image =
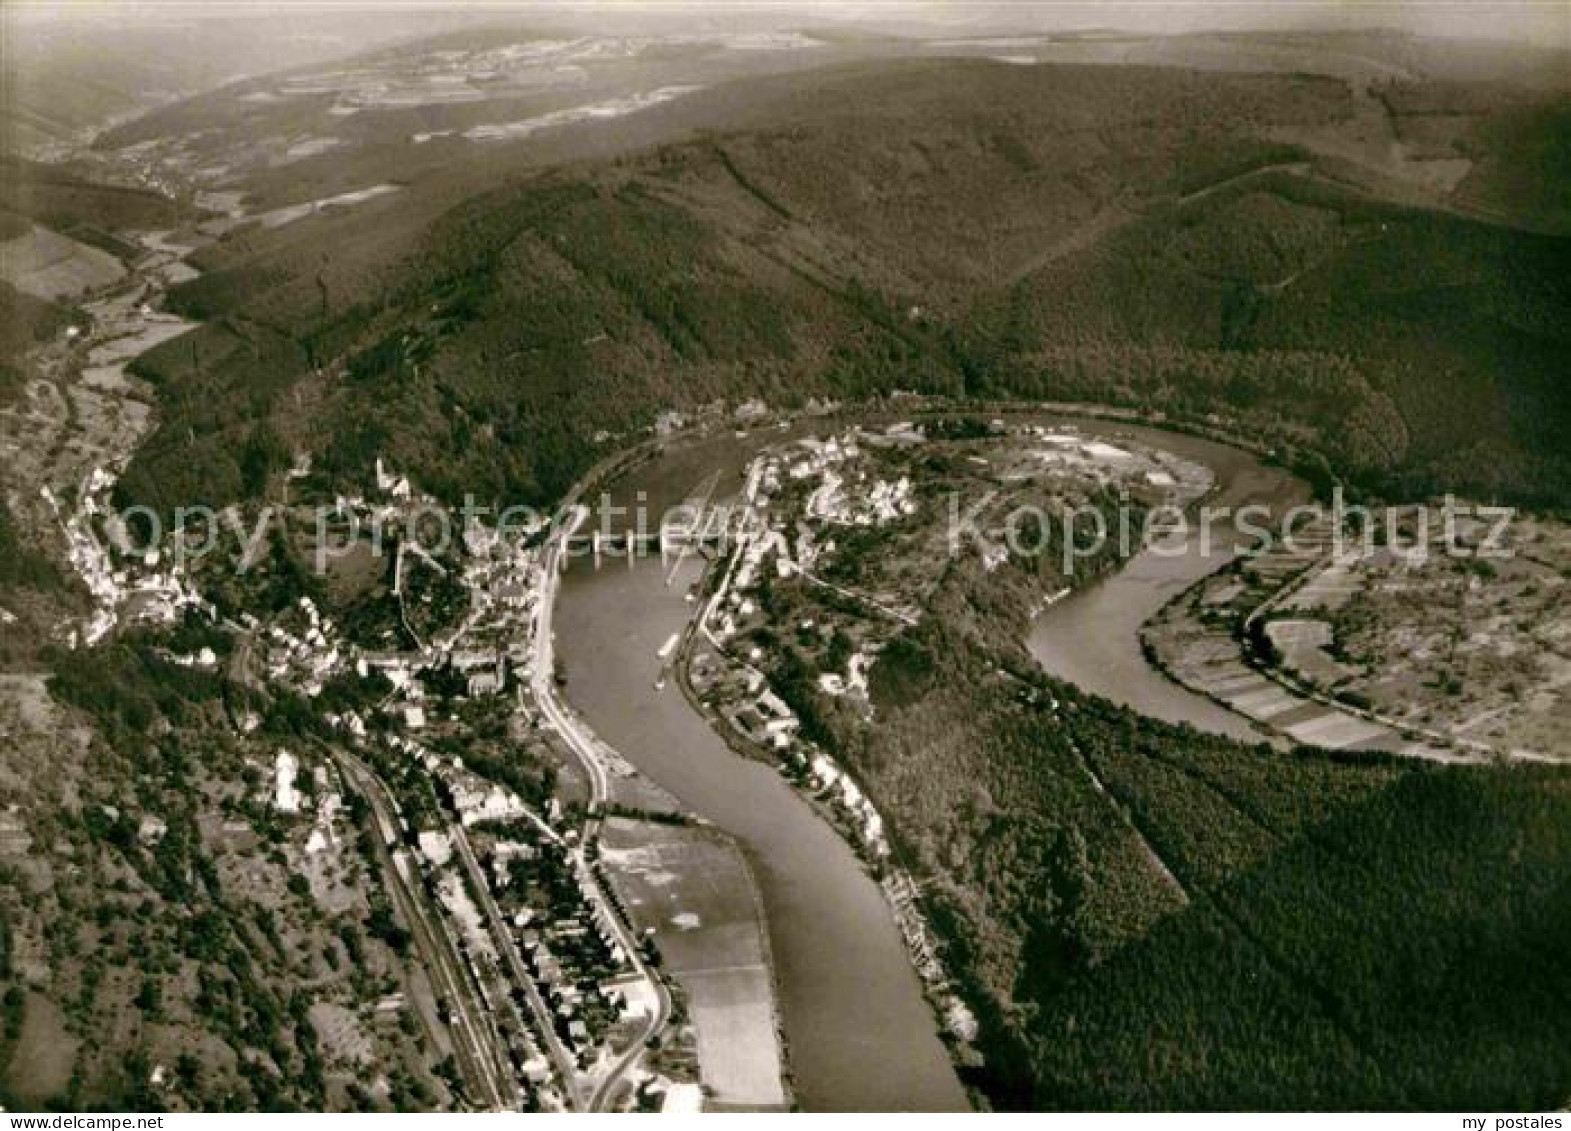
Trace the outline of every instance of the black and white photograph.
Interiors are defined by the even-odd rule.
[[[1571,1],[1539,0],[3,0],[0,4],[0,1117],[6,1129],[189,1131],[254,1114],[451,1124],[462,1114],[1054,1113],[1062,1131],[1111,1128],[1306,1127],[1305,1114],[1348,1113],[1356,1131],[1565,1131],[1571,1108]]]

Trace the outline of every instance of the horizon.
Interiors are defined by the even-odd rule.
[[[237,0],[13,0],[3,7],[6,20],[36,20],[58,26],[85,20],[80,26],[114,26],[172,17],[184,20],[338,18],[360,14],[403,15],[457,28],[499,20],[537,19],[556,23],[620,19],[639,24],[675,20],[801,28],[817,24],[878,30],[895,36],[948,35],[1066,34],[1100,31],[1157,36],[1215,33],[1393,33],[1425,38],[1515,43],[1571,51],[1571,5],[1533,0],[1493,4],[1471,1],[1426,3],[1415,0],[1289,0],[1283,3],[1224,0],[1125,0],[1110,4],[1046,0],[962,4],[941,0],[866,0],[848,5],[816,0],[777,0],[707,4],[678,0],[472,0],[454,6],[423,0]]]

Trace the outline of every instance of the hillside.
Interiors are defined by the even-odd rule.
[[[1535,236],[1444,214],[1386,206],[1336,183],[1279,171],[1150,215],[1093,249],[1066,257],[985,304],[973,328],[999,362],[992,381],[1004,387],[1096,395],[1174,410],[1223,411],[1280,433],[1307,424],[1312,443],[1366,488],[1406,497],[1451,489],[1549,506],[1564,504],[1571,473],[1560,444],[1571,410],[1559,373],[1567,342],[1562,315],[1571,305],[1566,283],[1571,241]]]
[[[1102,967],[1083,976],[1040,1016],[1035,1069],[1051,1103],[1073,1110],[1089,1104],[1135,1109],[1316,1107],[1334,1110],[1455,1107],[1513,1093],[1547,1109],[1565,1103],[1565,1050],[1530,1018],[1547,1001],[1567,1001],[1566,969],[1554,940],[1565,932],[1567,780],[1553,772],[1473,770],[1412,773],[1256,866],[1237,873]],[[1504,1028],[1527,1039],[1507,1045],[1489,1034],[1504,1016],[1516,1018]]]
[[[1097,626],[1032,617],[1044,596],[1119,565],[1090,557],[1065,568],[1054,549],[1020,546],[998,557],[941,551],[951,505],[1005,515],[1027,494],[1052,510],[1125,500],[1147,481],[1136,437],[1118,433],[1105,480],[1030,475],[1044,434],[953,417],[926,420],[927,439],[905,450],[875,445],[876,433],[842,434],[831,479],[817,479],[808,444],[762,458],[765,531],[795,530],[797,545],[825,546],[806,567],[776,568],[790,550],[743,550],[750,571],[717,592],[716,645],[693,660],[692,682],[718,729],[814,792],[864,845],[887,833],[895,866],[909,871],[941,941],[936,986],[954,985],[981,1025],[956,1051],[963,1072],[994,1106],[1016,1110],[1541,1107],[1561,1102],[1571,1058],[1555,1037],[1532,1022],[1538,1001],[1562,998],[1571,984],[1555,939],[1566,923],[1561,892],[1571,880],[1566,767],[1519,764],[1436,765],[1421,758],[1238,742],[1143,717],[1046,674],[1023,643],[1046,632],[1074,651]],[[756,670],[800,721],[800,732],[779,745],[745,719],[766,702],[749,689]],[[874,507],[878,483],[909,484],[910,512],[857,524]],[[844,681],[871,654],[865,699]],[[861,795],[877,799],[878,824],[859,821]],[[844,793],[835,766],[852,775],[859,794]]]
[[[1450,1109],[1458,1105],[1552,1107],[1564,1102],[1568,1062],[1562,1044],[1531,1021],[1542,1002],[1571,994],[1556,938],[1566,927],[1567,844],[1568,780],[1562,767],[1433,767],[1411,760],[1253,748],[1143,719],[1039,675],[1013,651],[1023,606],[1040,589],[1010,584],[1005,569],[985,580],[947,577],[927,622],[897,649],[903,668],[920,674],[894,695],[887,654],[875,668],[876,724],[859,726],[852,712],[829,705],[834,749],[881,802],[923,887],[965,994],[984,1024],[971,1080],[1002,1110]],[[1023,683],[997,678],[1002,664]]]
[[[77,165],[50,165],[12,157],[0,159],[0,207],[90,242],[95,234],[102,241],[123,230],[176,226],[190,214],[164,196],[151,191],[105,182],[94,177],[95,170]]]
[[[1443,490],[1561,510],[1571,507],[1571,395],[1562,376],[1571,334],[1571,218],[1560,190],[1571,125],[1550,55],[1537,53],[1522,83],[1402,36],[1064,37],[1021,46],[815,39],[747,72],[734,42],[708,39],[622,56],[577,42],[588,78],[533,90],[491,59],[517,36],[487,31],[246,80],[119,125],[76,165],[0,168],[0,238],[46,229],[111,261],[140,254],[132,234],[203,244],[166,305],[203,324],[134,362],[157,393],[156,424],[117,484],[118,501],[161,508],[285,497],[303,506],[367,484],[379,459],[446,500],[546,504],[672,409],[931,395],[1095,401],[1253,437],[1324,488],[1335,472],[1367,496],[1417,498]],[[1544,1017],[1571,1000],[1565,960],[1571,799],[1563,766],[1428,766],[1384,756],[1250,746],[1144,718],[1042,674],[1018,639],[1045,594],[1086,579],[1019,560],[897,559],[890,545],[849,528],[813,576],[780,572],[771,624],[753,660],[877,805],[980,1034],[959,1058],[975,1094],[1002,1108],[1563,1106],[1571,1051]],[[384,650],[468,608],[456,569],[405,605],[403,568],[348,561],[332,578],[310,577],[284,526],[253,573],[212,557],[196,579],[233,633],[197,617],[71,651],[43,646],[41,629],[81,595],[0,508],[0,587],[8,607],[2,725],[20,752],[4,770],[0,835],[23,881],[0,891],[0,973],[52,989],[1,994],[0,1101],[68,1106],[449,1107],[467,1103],[453,1059],[425,1056],[458,1031],[425,948],[393,915],[402,887],[323,712],[364,711],[376,734],[416,727],[380,674],[267,696],[256,675],[322,659],[275,630],[326,614],[350,641]],[[797,653],[855,598],[840,587],[877,561],[932,575],[917,617],[896,616],[870,669],[865,717],[810,675]],[[474,708],[454,664],[428,706],[444,752],[539,786],[515,709],[532,695],[512,654],[508,692]],[[0,283],[6,356],[61,333],[82,312]],[[22,115],[46,142],[123,102],[109,78],[48,120]],[[289,747],[319,808],[281,817],[279,751]],[[358,1026],[310,1014],[320,988],[365,1029],[365,1057],[322,1047]],[[396,781],[416,820],[443,804],[423,762]],[[452,49],[470,69],[459,98],[430,99],[435,57]],[[288,839],[320,815],[338,864],[314,863]],[[26,360],[0,367],[0,404],[37,376]],[[146,1048],[170,1050],[166,1093],[152,1096]],[[645,105],[635,97],[679,79],[695,88]],[[374,1090],[360,1087],[363,1064],[392,1067]],[[431,1004],[428,1029],[402,1002]]]
[[[171,507],[199,488],[231,496],[239,487],[232,454],[260,426],[321,452],[328,472],[353,479],[379,449],[443,490],[547,500],[594,457],[593,436],[643,426],[661,409],[757,395],[793,404],[815,395],[859,397],[892,390],[1089,397],[1191,414],[1223,413],[1288,445],[1318,448],[1372,490],[1408,494],[1446,487],[1548,505],[1565,499],[1571,476],[1558,436],[1569,411],[1553,362],[1563,350],[1567,240],[1382,200],[1278,135],[1329,128],[1355,109],[1347,86],[1325,77],[1100,67],[1020,67],[953,61],[849,66],[820,73],[812,85],[770,79],[736,113],[738,126],[606,162],[543,171],[461,203],[457,175],[271,233],[242,228],[207,256],[208,276],[173,292],[178,306],[212,324],[144,363],[165,394],[165,421],[123,482],[126,496]]]
[[[159,5],[147,11],[87,11],[72,5],[12,4],[0,11],[0,36],[4,36],[7,64],[0,78],[6,112],[0,120],[0,152],[46,154],[62,152],[68,144],[110,124],[133,118],[154,106],[197,93],[250,73],[259,73],[344,54],[347,44],[390,40],[452,25],[453,18],[415,10],[383,14],[376,20],[332,9],[294,12],[282,20],[236,8],[221,18],[182,5]],[[470,15],[467,22],[482,22],[485,17]]]

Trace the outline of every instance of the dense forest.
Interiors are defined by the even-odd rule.
[[[163,398],[163,422],[123,480],[123,497],[162,506],[243,493],[237,455],[260,424],[319,454],[327,471],[351,481],[381,452],[442,494],[550,501],[604,449],[594,441],[647,425],[659,411],[760,395],[779,405],[916,390],[940,394],[1072,398],[1127,404],[1196,420],[1218,417],[1283,448],[1314,450],[1367,492],[1413,497],[1443,488],[1552,507],[1571,495],[1563,437],[1571,409],[1556,367],[1565,354],[1571,240],[1402,204],[1318,172],[1310,154],[1271,135],[1326,126],[1349,112],[1345,85],[1312,75],[1235,75],[1134,68],[1011,68],[959,62],[836,72],[758,112],[758,124],[605,162],[538,173],[446,208],[411,193],[340,220],[313,220],[271,242],[240,235],[205,254],[206,276],[173,290],[175,307],[209,324],[143,359]],[[1535,118],[1539,148],[1565,143]],[[324,255],[324,238],[351,251]]]
[[[1373,491],[1407,498],[1450,489],[1541,506],[1564,506],[1571,474],[1562,442],[1571,414],[1559,372],[1569,344],[1563,315],[1571,306],[1571,243],[1442,215],[1382,206],[1331,183],[1278,171],[1130,226],[1087,255],[1043,271],[994,301],[980,334],[996,363],[990,378],[1001,390],[1066,392],[1194,413],[1221,412],[1282,437],[1297,428],[1352,481]]]
[[[1463,1106],[1545,1108],[1565,1103],[1571,1053],[1541,1019],[1548,1002],[1571,1003],[1571,975],[1556,940],[1571,926],[1571,776],[1559,767],[1439,766],[1381,755],[1253,747],[1143,718],[1042,675],[1017,641],[1040,580],[1013,567],[991,575],[955,566],[928,603],[928,617],[884,651],[873,671],[873,720],[819,695],[810,713],[820,735],[879,800],[904,865],[914,869],[967,1000],[981,1017],[980,1060],[964,1073],[991,1103],[1009,1109],[1455,1109]]]
[[[1381,1109],[1432,1110],[1511,1103],[1543,1109],[1564,1107],[1570,1066],[1564,1044],[1542,1018],[1571,1002],[1571,979],[1558,942],[1568,929],[1571,782],[1562,771],[1529,768],[1470,768],[1414,770],[1253,866],[1208,885],[1194,904],[1101,967],[1078,976],[1035,1021],[1033,1066],[1040,1093],[1059,1106]]]
[[[168,508],[258,495],[303,447],[327,487],[361,484],[378,455],[442,497],[546,503],[661,411],[762,396],[778,406],[917,391],[954,398],[1067,398],[1130,406],[1247,433],[1374,494],[1410,497],[1445,489],[1563,509],[1571,495],[1565,384],[1571,241],[1473,217],[1383,201],[1364,186],[1331,180],[1278,131],[1333,123],[1350,112],[1347,86],[1321,76],[929,63],[829,75],[738,128],[600,164],[530,174],[459,204],[400,193],[346,217],[312,217],[275,238],[243,233],[203,253],[204,277],[171,290],[171,305],[205,324],[137,363],[159,392],[159,425],[118,484],[121,500]],[[952,968],[983,1023],[971,1084],[1000,1107],[1547,1107],[1566,1103],[1571,1051],[1544,1020],[1571,1003],[1562,941],[1571,904],[1571,778],[1552,768],[1453,769],[1252,748],[1142,719],[1041,676],[1013,639],[1044,579],[1008,570],[988,579],[958,569],[933,592],[922,627],[899,638],[875,669],[876,727],[824,708],[803,713],[880,801],[902,860],[917,872]],[[321,1099],[306,1027],[291,1015],[286,973],[319,976],[368,944],[369,915],[322,921],[280,894],[312,951],[286,954],[269,936],[271,913],[208,860],[196,827],[241,807],[254,817],[269,742],[321,753],[300,704],[272,703],[253,742],[231,737],[222,679],[174,668],[136,640],[102,655],[55,657],[54,695],[107,737],[74,762],[98,774],[69,838],[83,871],[68,891],[105,922],[57,944],[66,965],[90,942],[134,970],[185,971],[215,1047],[258,1047],[278,1073],[238,1074],[226,1051],[187,1094],[216,1102],[279,1106]],[[142,846],[116,786],[175,818],[157,849]],[[72,1031],[85,1031],[141,988],[83,989]],[[1564,144],[1564,115],[1532,116],[1536,159]],[[158,929],[142,945],[112,923],[121,903]],[[1475,188],[1497,206],[1514,192],[1497,163]],[[108,1076],[96,1099],[132,1106],[134,1080]],[[18,559],[11,582],[47,584],[43,566]],[[385,977],[399,958],[376,951]]]

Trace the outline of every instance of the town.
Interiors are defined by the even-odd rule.
[[[89,644],[124,623],[215,617],[240,638],[229,660],[231,676],[252,687],[285,690],[317,705],[342,746],[331,764],[306,765],[303,754],[280,747],[266,776],[268,802],[279,817],[299,822],[307,855],[334,855],[344,784],[372,796],[385,851],[422,924],[422,944],[457,957],[463,976],[438,1003],[450,1028],[468,1034],[466,1057],[485,1105],[538,1111],[697,1104],[697,1082],[647,1069],[671,1016],[671,990],[655,971],[656,945],[632,931],[600,861],[597,839],[612,773],[628,773],[557,700],[550,643],[550,596],[564,559],[558,554],[576,522],[526,524],[507,537],[474,522],[438,554],[413,537],[390,537],[389,589],[380,607],[347,631],[304,592],[270,615],[218,607],[197,595],[204,578],[232,560],[222,556],[179,561],[151,549],[133,552],[106,532],[113,520],[101,503],[111,477],[90,478],[68,526],[75,563],[98,601],[80,639]],[[413,530],[417,515],[439,507],[379,463],[367,494],[333,501],[334,515],[353,530]],[[345,557],[351,570],[372,552],[369,534]],[[206,648],[174,661],[212,668],[217,658]],[[575,799],[566,806],[551,784],[559,779]],[[250,731],[258,720],[242,713],[236,727]],[[254,576],[259,585],[275,581],[264,566]]]

